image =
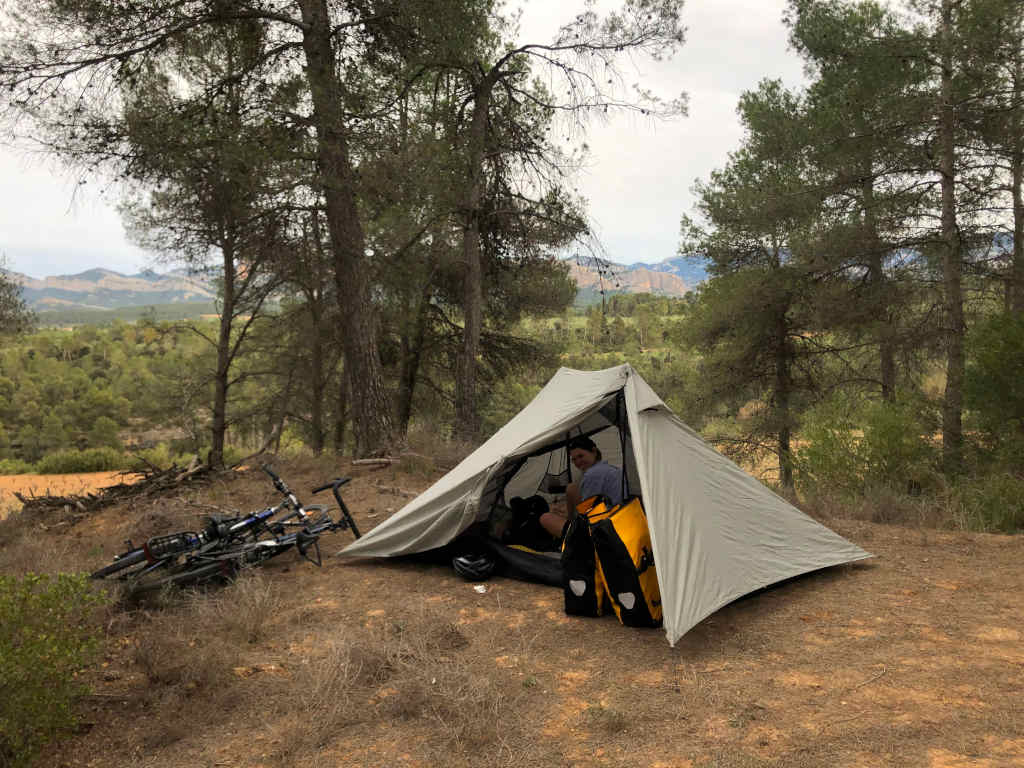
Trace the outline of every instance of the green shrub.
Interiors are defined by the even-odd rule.
[[[225,466],[230,467],[236,464],[248,455],[252,451],[246,451],[238,447],[231,445],[226,445],[224,449],[224,460]],[[306,448],[303,444],[301,447]]]
[[[84,450],[69,450],[45,455],[36,465],[36,471],[40,474],[69,474],[85,472],[91,472],[110,471],[126,469],[130,466],[130,459],[120,451],[110,448],[93,448]]]
[[[961,480],[956,490],[955,501],[955,522],[958,527],[973,531],[1012,533],[1024,532],[1024,478],[998,472],[983,476]]]
[[[30,474],[35,473],[35,466],[29,462],[18,459],[7,458],[0,461],[0,475],[7,475]]]
[[[89,444],[94,447],[107,447],[121,450],[122,444],[119,435],[119,427],[116,421],[107,416],[100,416],[92,425],[88,433]]]
[[[965,406],[971,410],[982,428],[996,441],[1006,438],[1020,439],[1024,433],[1024,379],[1018,374],[1024,364],[1024,319],[1015,312],[992,317],[981,323],[972,331],[968,348],[970,353],[965,372],[964,391]]]
[[[863,436],[857,447],[865,473],[864,482],[866,487],[878,486],[895,489],[905,489],[911,486],[921,488],[933,472],[937,458],[934,446],[929,438],[932,429],[926,422],[923,411],[912,403],[871,401],[862,408]]]
[[[0,764],[6,768],[29,765],[33,757],[43,745],[75,725],[74,700],[85,689],[76,676],[98,647],[97,635],[89,622],[90,615],[102,598],[90,590],[86,575],[59,574],[55,576],[28,574],[21,577],[0,575]]]
[[[803,491],[833,495],[862,496],[874,489],[887,489],[905,493],[908,489],[922,490],[934,473],[935,450],[928,437],[931,432],[922,409],[909,403],[858,400],[840,396],[809,410],[800,434],[801,443],[796,452],[797,483]]]
[[[154,447],[136,452],[130,459],[130,468],[141,470],[151,466],[166,469],[172,466],[185,467],[190,463],[194,455],[193,453],[176,453],[168,443],[162,442]]]
[[[837,397],[813,408],[806,413],[798,447],[794,453],[795,477],[797,485],[801,490],[817,495],[827,492],[831,495],[853,495],[861,488],[864,469],[857,454],[857,425],[852,416],[850,402]]]

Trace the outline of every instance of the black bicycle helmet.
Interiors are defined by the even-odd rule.
[[[454,557],[452,563],[454,570],[467,581],[483,581],[488,579],[494,572],[496,568],[496,561],[486,554],[468,554]]]

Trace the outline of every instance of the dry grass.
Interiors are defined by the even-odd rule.
[[[254,644],[263,641],[271,630],[271,622],[282,613],[286,603],[281,587],[258,568],[241,572],[229,589],[212,592],[208,595],[197,593],[192,597],[191,609],[198,623],[215,629],[217,633],[236,643]]]
[[[241,665],[242,656],[230,629],[219,626],[199,597],[179,598],[157,613],[145,612],[136,615],[126,659],[134,675],[141,676],[141,686],[136,700],[141,709],[151,714],[137,737],[146,753],[164,749],[173,749],[181,740],[223,717],[245,701],[232,671]]]
[[[428,459],[429,463],[443,471],[447,471],[455,466],[475,450],[478,445],[456,439],[438,440],[438,429],[432,425],[414,425],[410,430],[407,439],[409,453]],[[420,469],[414,461],[413,466]]]
[[[434,765],[507,764],[514,748],[518,755],[528,738],[519,712],[530,692],[494,675],[492,655],[502,649],[487,645],[496,638],[485,633],[474,643],[444,613],[414,604],[398,606],[388,618],[360,628],[340,628],[335,637],[292,672],[290,689],[273,698],[268,724],[275,747],[271,754],[280,765],[301,765],[320,756],[356,727],[372,730],[390,727],[411,728],[425,733],[419,745]]]
[[[19,574],[31,572],[42,573],[75,572],[85,570],[89,562],[89,552],[83,550],[79,543],[64,534],[63,528],[68,528],[58,520],[45,524],[20,512],[13,512],[0,521],[0,572]]]
[[[290,692],[274,697],[269,713],[274,717],[263,725],[271,737],[272,748],[269,755],[280,765],[298,765],[317,755],[334,737],[361,720],[364,711],[352,693],[363,685],[364,668],[362,660],[353,658],[353,650],[347,643],[330,640],[314,665],[306,663],[293,673],[289,681]]]
[[[956,513],[946,495],[918,496],[899,493],[890,489],[880,488],[861,498],[854,500],[844,497],[819,494],[797,500],[789,499],[805,512],[820,521],[839,519],[861,520],[879,524],[938,529],[955,527]]]
[[[286,554],[223,589],[164,596],[160,609],[108,614],[106,657],[85,673],[97,694],[82,704],[88,730],[43,757],[39,766],[116,766],[141,762],[159,768],[210,766],[641,766],[838,768],[998,768],[1024,765],[1023,635],[1018,620],[1024,609],[1024,539],[874,523],[878,511],[858,510],[859,520],[823,503],[814,514],[879,557],[869,562],[801,577],[724,607],[669,648],[661,632],[623,629],[612,617],[591,620],[565,617],[557,590],[495,578],[481,595],[446,568],[399,562],[346,564],[328,557],[321,570]],[[54,535],[73,556],[109,545],[161,521],[184,525],[203,503],[252,509],[273,497],[260,473],[251,473],[160,505],[116,508]],[[300,493],[331,475],[353,475],[345,500],[367,530],[380,519],[369,512],[393,503],[376,488],[380,481],[415,490],[430,481],[392,468],[378,471],[326,463],[280,465],[281,475]],[[350,536],[341,533],[323,543],[335,552]]]

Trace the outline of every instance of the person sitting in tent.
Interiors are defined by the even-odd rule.
[[[540,516],[540,525],[554,537],[561,537],[567,521],[575,515],[577,506],[583,500],[599,495],[606,497],[612,506],[618,504],[623,500],[623,477],[622,470],[602,460],[602,453],[589,437],[580,436],[571,440],[568,446],[570,459],[575,467],[584,474],[578,487],[575,483],[567,485],[565,494],[566,506],[564,514],[556,511],[550,511]]]

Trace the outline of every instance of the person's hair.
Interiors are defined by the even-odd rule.
[[[592,440],[588,437],[580,435],[570,440],[568,444],[568,452],[577,449],[582,449],[595,454],[597,461],[602,461],[602,456],[601,451]]]

